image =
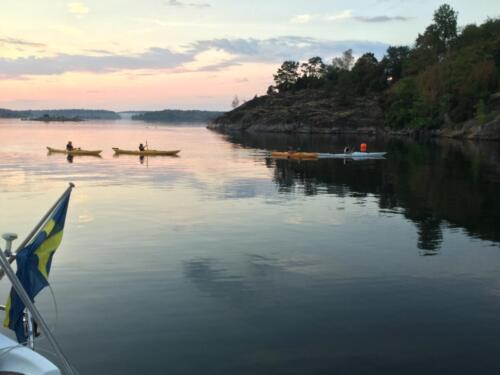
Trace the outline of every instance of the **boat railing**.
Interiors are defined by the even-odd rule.
[[[39,334],[36,329],[37,325],[33,318],[31,313],[27,310],[26,310],[23,315],[23,320],[25,331],[27,338],[26,345],[24,345],[28,347],[32,350],[35,350],[34,339],[39,336]],[[6,311],[6,306],[4,305],[0,305],[0,311]]]
[[[60,346],[40,312],[33,302],[32,302],[17,276],[10,265],[10,261],[14,256],[12,253],[12,242],[17,239],[17,235],[12,233],[7,233],[2,236],[6,243],[5,253],[0,247],[0,264],[5,274],[9,279],[15,291],[26,307],[25,319],[28,336],[27,346],[33,349],[34,347],[34,338],[33,321],[37,322],[53,349],[62,367],[64,374],[69,375],[76,375],[75,371],[70,364],[63,352]]]

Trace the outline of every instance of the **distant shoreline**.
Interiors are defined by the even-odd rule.
[[[43,116],[32,118],[21,118],[21,121],[30,121],[49,122],[81,122],[86,120],[76,117],[55,116],[53,116],[45,115]]]
[[[121,119],[121,116],[117,113],[112,111],[104,110],[71,109],[63,110],[13,110],[0,108],[0,118],[17,118],[25,120],[27,119],[31,121],[61,121],[59,122],[73,121],[78,122],[86,120],[114,120]]]
[[[20,119],[26,121],[55,122],[78,122],[90,120],[128,120],[141,121],[155,123],[207,123],[224,114],[224,112],[220,111],[186,110],[172,110],[170,109],[158,111],[127,111],[117,112],[106,110],[73,109],[61,110],[13,110],[0,108],[0,119]]]
[[[225,112],[213,111],[189,110],[163,110],[161,111],[153,111],[136,114],[131,117],[131,120],[160,123],[206,123],[211,121],[218,117],[222,116]]]

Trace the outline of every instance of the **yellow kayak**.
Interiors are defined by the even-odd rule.
[[[57,149],[46,146],[49,153],[60,153],[75,156],[79,155],[100,156],[101,151],[103,150],[92,150],[76,149],[69,151],[65,149]]]
[[[288,152],[272,152],[271,156],[274,158],[279,159],[286,159],[305,160],[314,160],[318,158],[319,154],[317,153],[297,152],[292,151]]]
[[[127,155],[149,156],[176,156],[182,151],[180,150],[153,150],[149,149],[144,151],[134,150],[125,150],[117,148],[113,148],[115,155],[122,155],[120,154]]]

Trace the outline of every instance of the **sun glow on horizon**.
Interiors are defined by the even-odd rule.
[[[3,79],[0,84],[0,107],[8,107],[13,109],[86,108],[102,108],[116,110],[159,110],[164,108],[226,110],[230,107],[231,100],[236,93],[243,100],[250,99],[255,95],[262,95],[271,82],[269,78],[276,69],[276,65],[262,63],[228,67],[221,76],[216,70],[210,74],[189,69],[177,71],[130,70],[103,74],[91,73],[68,73],[50,76],[28,76],[23,79]],[[12,96],[20,99],[11,100]]]
[[[203,2],[147,0],[117,6],[116,2],[95,0],[48,2],[25,0],[22,5],[13,0],[7,0],[2,3],[0,41],[0,106],[14,109],[69,108],[82,107],[120,110],[178,108],[191,108],[227,110],[234,95],[248,99],[257,94],[264,94],[270,84],[277,67],[285,60],[303,61],[314,56],[320,56],[327,62],[351,47],[356,56],[372,51],[378,57],[382,56],[389,45],[412,44],[417,34],[425,29],[432,17],[432,12],[441,1],[432,0],[423,5],[391,0],[372,2],[369,8],[363,0],[331,2],[326,0],[311,2],[295,0],[288,2],[256,0],[250,3],[232,2],[228,0],[208,0]],[[454,5],[460,13],[460,24],[483,21],[486,15],[495,16],[496,1],[487,0],[473,6],[461,0]]]

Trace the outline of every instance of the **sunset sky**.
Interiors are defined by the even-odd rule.
[[[243,99],[264,93],[272,80],[272,75],[284,59],[304,60],[318,54],[327,61],[350,47],[356,55],[370,51],[381,57],[388,45],[412,44],[416,36],[431,22],[433,12],[444,1],[424,0],[419,1],[401,0],[300,0],[263,0],[241,1],[219,0],[86,0],[79,2],[56,0],[2,0],[0,15],[0,107],[16,109],[81,108],[97,108],[117,110],[148,110],[170,108],[227,110],[235,94]],[[449,1],[459,13],[459,24],[482,23],[487,17],[500,17],[499,0]]]

